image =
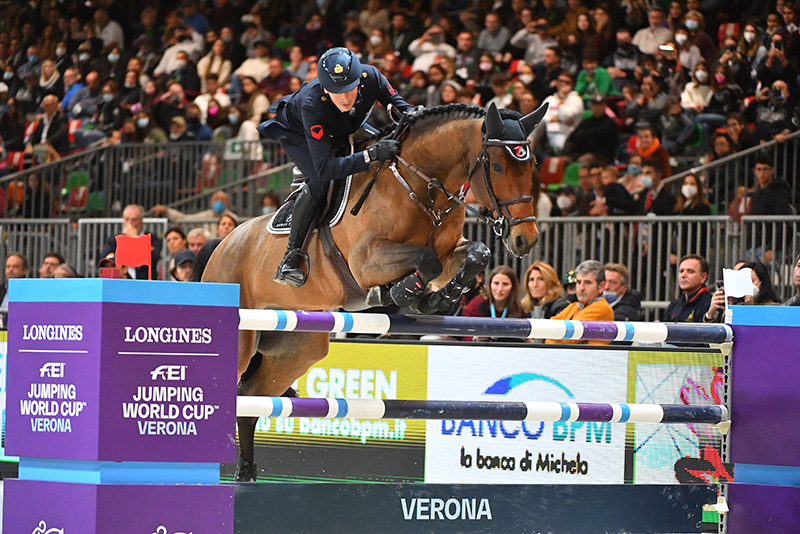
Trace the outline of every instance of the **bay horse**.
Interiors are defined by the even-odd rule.
[[[489,261],[490,251],[484,244],[465,240],[462,235],[467,205],[464,201],[465,185],[470,184],[478,201],[491,209],[491,216],[482,216],[503,239],[508,250],[519,257],[528,253],[538,239],[532,200],[534,162],[528,137],[547,111],[545,105],[525,117],[516,112],[459,104],[430,108],[406,118],[398,162],[380,170],[370,194],[356,218],[349,215],[329,229],[358,286],[364,291],[357,301],[323,249],[318,231],[308,242],[308,281],[300,288],[274,283],[273,276],[286,248],[286,236],[273,235],[266,230],[270,215],[254,218],[241,225],[223,240],[208,242],[197,256],[194,280],[240,284],[240,307],[250,309],[326,310],[339,308],[358,309],[395,302],[425,313],[448,309]],[[315,363],[328,354],[329,333],[239,331],[238,356],[238,395],[280,396]],[[257,418],[241,417],[237,419],[240,444],[236,481],[256,480],[253,444]],[[351,191],[362,191],[375,171],[369,170],[354,176]],[[353,192],[347,202],[348,211],[358,202],[358,194]],[[428,290],[428,284],[442,289]]]

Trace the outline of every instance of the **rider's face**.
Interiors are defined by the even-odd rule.
[[[327,93],[331,100],[341,112],[349,112],[354,105],[356,101],[358,93],[358,86],[357,86],[350,91],[343,93],[331,93],[326,90],[325,92]]]

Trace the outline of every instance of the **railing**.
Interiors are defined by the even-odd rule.
[[[678,294],[678,259],[686,253],[699,253],[710,261],[709,284],[721,277],[722,267],[731,267],[739,259],[750,260],[758,256],[766,262],[772,275],[772,280],[781,299],[787,299],[796,292],[792,273],[796,259],[800,253],[800,217],[746,216],[739,225],[724,215],[698,218],[670,217],[593,217],[540,219],[541,239],[528,256],[519,259],[511,255],[490,228],[474,219],[467,219],[464,232],[467,239],[485,242],[493,252],[491,266],[502,264],[511,266],[521,278],[529,265],[539,259],[551,263],[560,277],[585,259],[624,263],[630,270],[630,286],[642,293],[645,321],[658,317],[657,312]],[[0,219],[0,253],[4,258],[11,252],[23,252],[29,259],[31,277],[35,277],[44,255],[52,250],[62,253],[76,270],[84,276],[96,276],[99,254],[105,240],[121,231],[122,219],[84,218],[75,224],[63,219],[28,220]],[[145,218],[145,229],[162,240],[170,223],[164,218]],[[215,227],[216,219],[181,221],[177,225],[186,231],[199,226]],[[165,274],[170,257],[163,249],[160,273]]]
[[[259,195],[271,188],[288,187],[291,179],[290,173],[259,174],[261,181],[252,181],[252,190],[240,188],[238,182],[249,176],[287,163],[287,158],[276,141],[245,141],[230,140],[223,142],[203,142],[152,144],[147,143],[107,145],[79,152],[50,163],[41,164],[4,177],[0,183],[9,193],[10,216],[26,218],[71,218],[95,216],[105,217],[119,216],[123,207],[129,203],[142,204],[147,210],[156,204],[173,204],[214,188],[231,189],[238,209],[249,211],[255,205]],[[207,209],[208,200],[201,200],[202,209]]]

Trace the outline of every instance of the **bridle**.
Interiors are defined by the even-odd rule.
[[[438,179],[429,177],[422,170],[399,155],[396,156],[396,162],[392,162],[389,167],[392,173],[410,197],[430,218],[433,226],[429,243],[432,242],[433,233],[443,222],[444,218],[460,205],[485,224],[489,225],[497,236],[506,239],[514,226],[536,220],[535,216],[516,218],[510,212],[508,207],[515,204],[532,202],[533,198],[530,194],[503,200],[498,199],[492,186],[491,175],[492,161],[487,151],[488,147],[502,147],[518,161],[527,161],[533,157],[526,140],[510,140],[488,139],[485,135],[482,140],[481,151],[470,168],[466,184],[456,193],[449,192]],[[482,170],[484,185],[492,205],[492,213],[498,216],[485,215],[464,201],[475,171],[480,168]],[[423,202],[397,170],[397,161],[414,174],[427,183],[427,204]],[[435,210],[433,194],[434,190],[441,191],[452,204]],[[515,148],[520,154],[514,154]],[[523,154],[521,148],[525,148]]]

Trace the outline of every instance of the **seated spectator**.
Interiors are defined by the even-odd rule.
[[[619,178],[619,183],[621,183],[630,194],[637,198],[637,196],[644,188],[641,177],[643,158],[639,153],[630,155],[625,171],[625,174]]]
[[[96,119],[102,101],[101,90],[102,90],[101,79],[96,71],[91,71],[85,76],[86,86],[75,92],[69,102],[68,112],[71,119],[78,119],[90,123]]]
[[[625,188],[622,184],[618,183],[618,171],[614,166],[595,163],[590,166],[590,171],[594,184],[595,190],[599,192],[599,197],[593,201],[589,213],[594,216],[608,216],[635,215],[638,211],[638,205],[635,199]]]
[[[186,25],[181,24],[173,30],[169,30],[166,34],[168,47],[164,51],[158,64],[153,70],[153,75],[160,78],[169,76],[179,68],[179,63],[183,57],[182,52],[186,54],[187,61],[195,62],[199,58],[204,48],[204,40],[202,36],[192,28]]]
[[[238,95],[242,93],[241,79],[244,77],[249,77],[257,83],[268,75],[269,71],[269,48],[267,42],[263,41],[257,41],[254,45],[254,56],[243,61],[230,77],[230,83],[227,93],[232,96]]]
[[[427,75],[421,71],[414,71],[411,76],[408,83],[404,85],[400,92],[401,94],[408,103],[415,106],[426,104],[428,95],[427,90]]]
[[[78,278],[79,276],[72,267],[65,263],[61,263],[55,270],[53,274],[53,278]]]
[[[744,61],[746,61],[750,69],[749,74],[751,79],[755,81],[756,75],[756,69],[763,59],[768,55],[768,51],[758,33],[758,28],[756,24],[748,22],[744,24],[741,36],[739,40],[737,49]]]
[[[709,308],[712,295],[706,285],[709,272],[709,264],[702,256],[691,254],[681,258],[679,265],[679,276],[678,285],[681,292],[678,297],[670,302],[666,310],[664,320],[666,322],[702,322],[704,316]]]
[[[766,305],[773,306],[781,304],[781,300],[774,287],[769,273],[766,266],[760,262],[740,262],[733,268],[737,271],[746,268],[751,269],[751,280],[755,289],[755,295],[744,295],[744,304],[755,305]],[[723,322],[723,316],[725,308],[725,298],[724,287],[718,287],[712,296],[708,310],[703,317],[703,322]],[[792,298],[783,305],[792,305]],[[793,270],[797,273],[797,267]]]
[[[605,97],[619,94],[614,85],[611,77],[606,69],[599,66],[598,56],[592,53],[584,56],[582,63],[583,68],[578,75],[575,90],[585,101],[589,101],[594,96],[599,94]]]
[[[776,80],[796,80],[797,72],[790,62],[785,52],[786,45],[783,33],[776,33],[771,37],[769,50],[767,54],[756,67],[756,78],[762,87],[771,87]]]
[[[613,119],[606,114],[607,107],[606,98],[599,94],[592,97],[590,104],[591,116],[584,118],[570,134],[564,145],[563,154],[585,154],[590,153],[602,155],[608,160],[613,160],[617,149],[618,141],[617,126]]]
[[[101,102],[95,123],[95,130],[101,132],[106,136],[110,135],[112,131],[117,130],[121,127],[123,119],[117,97],[117,83],[113,81],[108,81],[103,86],[101,90]]]
[[[759,144],[758,138],[752,130],[743,115],[737,112],[729,113],[726,123],[726,131],[733,142],[739,151],[745,150],[753,147]]]
[[[187,130],[196,141],[207,141],[212,139],[212,129],[202,121],[199,107],[195,103],[191,103],[186,106],[186,120]]]
[[[526,317],[519,300],[519,283],[514,270],[507,266],[501,264],[492,270],[481,294],[470,301],[462,310],[463,315],[469,317],[518,318]],[[519,339],[497,338],[472,338],[476,341],[519,341]]]
[[[38,271],[39,277],[43,279],[48,278],[53,278],[56,268],[67,261],[62,255],[54,251],[52,251],[46,254]]]
[[[720,64],[715,67],[714,79],[711,84],[712,88],[712,95],[706,108],[694,119],[703,126],[707,138],[715,129],[724,125],[728,114],[740,110],[743,93],[740,87],[733,82],[730,70],[727,66]]]
[[[634,72],[640,58],[639,50],[632,43],[632,36],[629,28],[619,28],[616,33],[617,46],[615,50],[606,60],[604,64],[609,74],[613,80],[615,88],[621,92],[624,86],[634,81]]]
[[[64,111],[70,110],[70,103],[71,99],[76,92],[84,87],[83,83],[81,81],[81,76],[79,70],[72,68],[68,68],[64,71],[63,78],[63,83],[64,93],[58,96],[61,98],[61,106]]]
[[[5,264],[4,282],[0,289],[0,308],[8,309],[9,304],[8,285],[10,279],[26,278],[28,273],[28,262],[26,256],[21,253],[13,252],[6,256]],[[2,324],[7,327],[8,323],[7,318],[7,313],[2,314]]]
[[[130,129],[123,126],[122,142],[129,143],[166,143],[168,139],[167,134],[154,122],[146,111],[139,111],[134,117],[134,127]]]
[[[26,116],[32,115],[39,109],[44,93],[38,84],[38,75],[32,72],[26,72],[22,78],[22,85],[19,87],[14,95],[14,99],[22,112]]]
[[[696,130],[695,123],[692,119],[690,113],[683,109],[679,99],[675,97],[668,97],[665,112],[660,118],[660,124],[661,132],[664,148],[671,154],[678,154],[683,152]]]
[[[704,61],[700,61],[691,73],[691,80],[685,85],[680,97],[682,107],[687,110],[699,114],[708,106],[713,94],[713,89],[710,82],[710,78],[708,66]]]
[[[230,98],[221,88],[217,74],[211,73],[205,77],[205,88],[204,92],[195,98],[194,102],[199,108],[201,113],[202,121],[207,122],[210,115],[216,115],[220,108],[228,108],[231,103]],[[213,107],[209,105],[212,100],[218,105]]]
[[[223,215],[227,215],[236,219],[240,218],[229,209],[230,197],[225,191],[217,191],[209,198],[209,209],[190,214],[186,214],[178,210],[161,205],[154,205],[150,210],[153,215],[158,216],[166,216],[171,223],[196,220],[216,219]]]
[[[188,249],[182,249],[175,255],[174,262],[174,267],[170,270],[170,274],[175,281],[191,281],[195,258],[195,253]]]
[[[559,313],[550,318],[558,320],[604,321],[614,321],[614,312],[603,296],[606,286],[604,266],[596,260],[586,260],[575,268],[577,302],[572,303]],[[605,345],[611,343],[607,341],[568,340],[547,339],[546,344],[572,344]]]
[[[246,76],[241,79],[242,90],[238,106],[239,110],[243,112],[243,120],[251,120],[259,123],[262,114],[269,108],[270,102],[268,98],[260,91],[257,83],[253,77]]]
[[[557,210],[554,209],[553,216],[562,216],[577,215],[577,196],[573,187],[569,185],[563,184],[558,190],[555,203]]]
[[[494,57],[496,61],[500,61],[501,52],[508,42],[511,37],[511,33],[509,29],[503,26],[498,13],[494,12],[486,13],[484,21],[484,28],[479,34],[477,44],[478,49],[490,54]],[[452,53],[452,58],[456,55]]]
[[[309,62],[305,59],[299,46],[291,46],[288,53],[289,63],[285,70],[292,76],[299,78],[301,81],[305,79],[309,70]],[[387,53],[391,53],[390,49]]]
[[[665,184],[661,181],[664,177],[663,168],[660,160],[654,158],[650,158],[643,161],[641,174],[642,184],[645,188],[640,195],[641,208],[639,212],[644,214],[667,215],[675,215],[675,210],[676,198],[671,192],[669,184]]]
[[[204,228],[194,228],[187,233],[188,249],[196,253],[212,238],[211,232]]]
[[[795,261],[792,273],[792,280],[796,290],[795,294],[786,301],[783,305],[790,306],[800,306],[800,256],[799,254]]]
[[[123,210],[122,235],[133,237],[137,237],[144,234],[149,234],[149,232],[143,232],[143,226],[144,210],[141,206],[132,204],[126,206]],[[158,237],[151,235],[151,262],[153,273],[157,273],[157,267],[160,260],[163,243]],[[111,235],[106,240],[100,252],[100,257],[105,258],[108,254],[116,251],[116,242],[115,235]],[[131,270],[133,279],[147,279],[148,275],[147,266],[142,266]]]
[[[116,252],[108,252],[98,263],[98,276],[101,278],[128,279],[132,279],[129,267],[125,265],[116,265]]]
[[[543,55],[543,59],[539,62],[530,66],[534,77],[532,85],[532,90],[539,101],[556,92],[557,88],[557,80],[561,73],[567,73],[561,67],[561,52],[559,48],[555,46],[545,48]]]
[[[547,112],[543,120],[546,128],[538,128],[533,131],[534,138],[546,136],[547,142],[552,149],[554,153],[561,153],[568,136],[579,124],[584,111],[582,98],[573,89],[573,78],[569,73],[563,72],[558,77],[556,93],[545,98],[544,103],[549,105]]]
[[[665,15],[663,10],[657,6],[653,6],[648,11],[648,26],[637,31],[632,40],[633,44],[638,48],[641,53],[654,56],[658,47],[668,42],[672,39],[672,31],[663,26]]]
[[[202,57],[197,64],[197,73],[201,82],[201,92],[207,92],[206,81],[211,74],[215,75],[218,85],[223,86],[227,84],[232,71],[231,60],[226,56],[225,43],[221,39],[217,39],[213,44],[209,53]]]
[[[548,319],[562,311],[570,304],[563,296],[563,288],[554,269],[548,263],[541,261],[536,261],[527,268],[524,278],[526,282],[524,289],[524,295],[521,302],[522,309],[530,318],[539,319]]]
[[[796,118],[796,111],[788,84],[784,80],[778,79],[773,82],[771,88],[765,87],[758,92],[753,102],[744,110],[743,115],[750,121],[756,124],[756,136],[761,141],[769,141],[773,139],[783,142],[788,134],[797,129]]]
[[[709,64],[714,62],[718,56],[718,50],[716,45],[709,35],[705,31],[705,21],[704,17],[699,11],[690,9],[684,17],[684,26],[689,30],[689,39],[699,50],[704,60]]]
[[[51,59],[47,59],[42,62],[42,69],[38,84],[45,95],[52,94],[59,97],[63,94],[64,86],[62,78],[59,71],[57,70],[55,62]]]
[[[64,114],[59,108],[58,98],[55,95],[51,94],[44,97],[42,104],[44,112],[35,129],[31,135],[25,147],[26,154],[33,155],[35,145],[46,145],[60,155],[66,154],[69,150],[68,129],[68,122]]]
[[[168,76],[183,87],[184,91],[194,96],[199,95],[201,88],[201,82],[195,65],[191,61],[187,52],[182,50],[177,52],[175,59],[173,63],[174,70],[168,73]]]
[[[657,74],[651,74],[644,78],[640,87],[641,93],[634,99],[627,103],[625,111],[628,118],[633,119],[635,128],[640,129],[645,127],[649,127],[654,131],[660,127],[660,117],[665,110],[667,104],[668,94],[662,90],[662,80]]]
[[[647,126],[637,128],[637,133],[635,143],[633,146],[633,153],[637,153],[645,159],[657,159],[660,163],[663,177],[668,177],[672,175],[672,169],[669,161],[670,155],[662,145],[658,137],[656,136],[654,128]]]
[[[236,227],[239,224],[236,218],[228,214],[224,214],[219,217],[216,228],[216,234],[218,238],[223,239],[229,235]]]
[[[180,116],[175,116],[170,120],[169,133],[169,138],[168,142],[180,143],[194,141],[194,134],[188,130],[185,117]]]
[[[268,73],[258,84],[259,89],[269,95],[277,94],[284,95],[289,94],[288,85],[292,75],[289,71],[284,69],[282,61],[276,57],[272,57],[268,63]]]
[[[705,63],[699,49],[694,42],[689,39],[689,31],[686,27],[681,25],[676,28],[674,38],[677,45],[678,58],[683,69],[689,72],[693,72],[696,67],[702,62]]]
[[[26,120],[20,108],[13,98],[8,98],[8,111],[0,117],[0,132],[2,132],[2,145],[7,152],[17,152],[25,150],[25,140]]]
[[[614,313],[614,321],[641,321],[641,294],[637,291],[630,288],[629,283],[629,271],[627,267],[620,263],[607,263],[604,267],[606,283],[604,297],[611,307]]]
[[[491,77],[491,87],[494,97],[485,104],[485,108],[494,103],[499,108],[507,108],[511,106],[513,96],[508,92],[509,82],[508,77],[502,73],[497,73]]]

